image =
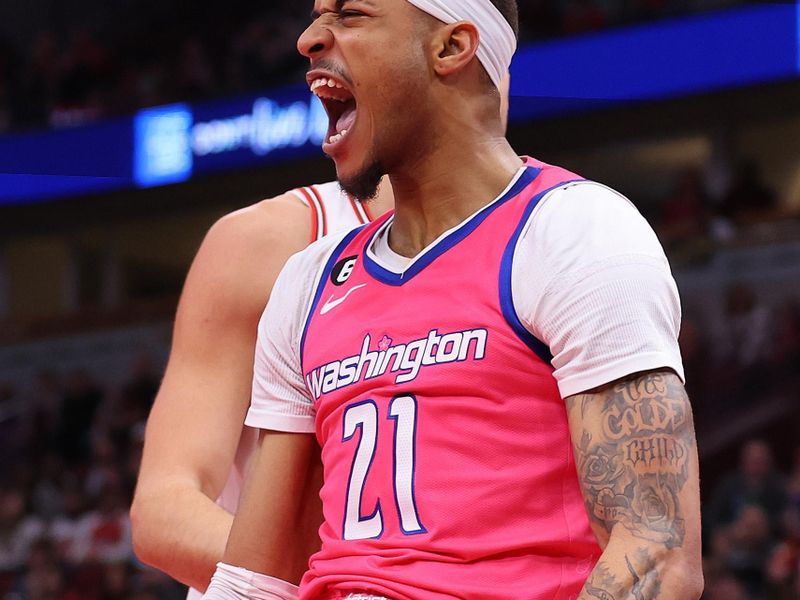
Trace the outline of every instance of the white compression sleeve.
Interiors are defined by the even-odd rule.
[[[208,589],[203,596],[204,600],[299,600],[299,588],[285,581],[220,562],[212,579]]]

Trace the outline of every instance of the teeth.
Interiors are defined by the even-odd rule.
[[[344,86],[332,79],[321,77],[316,79],[311,83],[310,87],[311,91],[315,91],[323,87],[333,88],[344,89]]]
[[[349,130],[346,129],[341,132],[333,135],[329,138],[329,144],[335,144],[342,140],[348,133]]]

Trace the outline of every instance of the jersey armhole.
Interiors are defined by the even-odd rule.
[[[327,221],[322,201],[320,195],[315,191],[313,187],[304,187],[292,190],[295,195],[303,201],[310,209],[310,215],[311,223],[309,244],[313,243],[326,235],[327,231]]]
[[[523,324],[514,305],[512,276],[514,256],[519,240],[532,218],[533,212],[543,198],[560,187],[583,180],[571,180],[559,183],[537,194],[528,202],[521,219],[510,239],[504,252],[501,263],[499,288],[500,296],[500,304],[505,320],[523,343],[546,364],[551,365],[553,356],[548,345],[532,334]]]
[[[373,220],[367,210],[366,205],[353,198],[350,194],[346,194],[347,199],[348,199],[352,209],[361,224],[365,224],[370,222]]]

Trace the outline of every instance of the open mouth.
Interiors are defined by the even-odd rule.
[[[329,127],[323,147],[326,152],[343,141],[351,131],[356,122],[357,112],[357,104],[353,95],[344,83],[333,77],[320,75],[313,77],[309,81],[311,91],[320,99],[329,117]]]

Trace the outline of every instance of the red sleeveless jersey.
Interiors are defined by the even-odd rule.
[[[302,371],[316,410],[316,429],[324,465],[322,549],[313,556],[301,586],[301,598],[325,598],[345,589],[370,592],[398,600],[491,599],[569,600],[576,597],[601,553],[589,525],[576,474],[565,407],[557,388],[547,347],[523,328],[512,303],[511,274],[515,245],[535,206],[547,192],[580,177],[531,159],[507,193],[438,241],[400,275],[386,271],[365,252],[388,217],[349,233],[332,253],[319,282],[301,342]]]

